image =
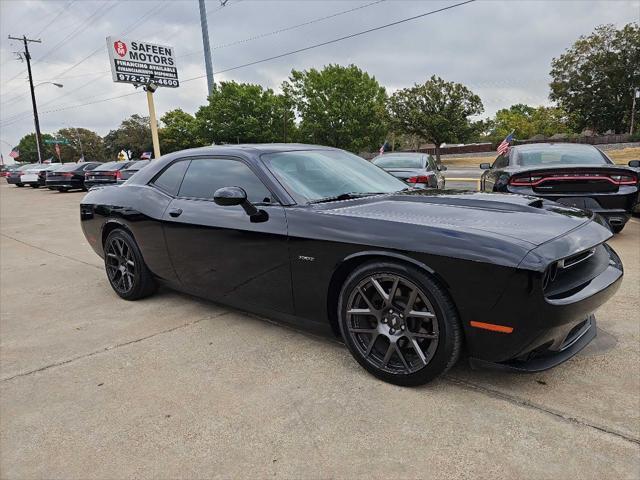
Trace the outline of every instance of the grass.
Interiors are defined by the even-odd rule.
[[[478,167],[480,163],[493,163],[496,157],[493,153],[486,156],[464,157],[446,157],[442,158],[443,164],[449,167]],[[630,147],[622,149],[606,151],[606,154],[617,164],[626,165],[631,160],[640,160],[640,147]]]

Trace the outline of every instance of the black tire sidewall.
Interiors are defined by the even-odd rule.
[[[126,300],[135,300],[149,295],[153,290],[153,279],[145,264],[140,251],[132,235],[123,229],[117,228],[109,233],[105,241],[104,246],[105,252],[104,256],[105,272],[112,289],[122,298]],[[134,287],[129,291],[124,293],[115,288],[108,274],[106,266],[107,264],[107,256],[106,251],[107,247],[114,238],[118,238],[125,242],[132,252],[135,259],[136,265],[139,265],[135,272],[134,279]]]
[[[430,276],[416,268],[401,263],[389,262],[371,262],[363,265],[355,270],[347,279],[342,288],[338,303],[338,320],[341,333],[344,341],[354,358],[369,372],[375,376],[387,382],[403,386],[414,386],[421,385],[430,381],[447,371],[458,359],[461,346],[461,330],[457,313],[455,306],[442,287],[435,282]],[[380,370],[363,358],[361,354],[346,331],[346,316],[347,302],[351,292],[363,278],[378,273],[389,273],[401,276],[419,286],[434,308],[438,323],[439,335],[439,341],[435,354],[427,366],[418,371],[411,374],[392,374]]]

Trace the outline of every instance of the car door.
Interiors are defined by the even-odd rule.
[[[171,202],[164,215],[163,220],[167,248],[178,278],[185,289],[211,299],[247,307],[255,306],[285,313],[293,313],[293,306],[285,211],[274,196],[247,163],[237,158],[194,158],[190,160],[176,197]],[[242,187],[247,193],[248,200],[267,213],[260,222],[253,222],[241,206],[219,206],[213,200],[213,194],[217,189],[230,186]]]
[[[496,159],[492,165],[490,169],[484,171],[481,177],[481,190],[487,192],[493,192],[497,180],[501,175],[503,173],[503,169],[508,166],[509,160],[508,156],[504,155],[499,155]]]

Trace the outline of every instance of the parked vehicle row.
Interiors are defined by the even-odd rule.
[[[7,166],[3,173],[8,183],[21,187],[28,186],[35,188],[46,186],[50,189],[65,192],[72,190],[86,190],[97,185],[106,185],[123,183],[134,174],[149,163],[148,159],[139,161],[117,162],[104,163],[100,162],[93,162],[38,164],[24,164]]]
[[[462,355],[475,366],[534,372],[551,368],[574,356],[597,336],[594,311],[614,295],[624,274],[620,258],[606,242],[613,234],[599,215],[536,196],[416,189],[368,161],[338,149],[313,145],[216,145],[171,153],[151,163],[119,188],[94,188],[80,203],[81,226],[89,244],[104,261],[105,272],[112,289],[126,301],[152,295],[160,284],[287,322],[323,329],[341,337],[357,362],[379,379],[402,385],[417,385],[430,381],[453,366]],[[400,167],[426,171],[427,162],[422,160]],[[628,170],[609,176],[619,187]]]

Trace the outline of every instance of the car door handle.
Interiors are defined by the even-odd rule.
[[[182,214],[183,210],[179,208],[175,209],[173,209],[169,211],[169,215],[174,218],[178,217]]]

